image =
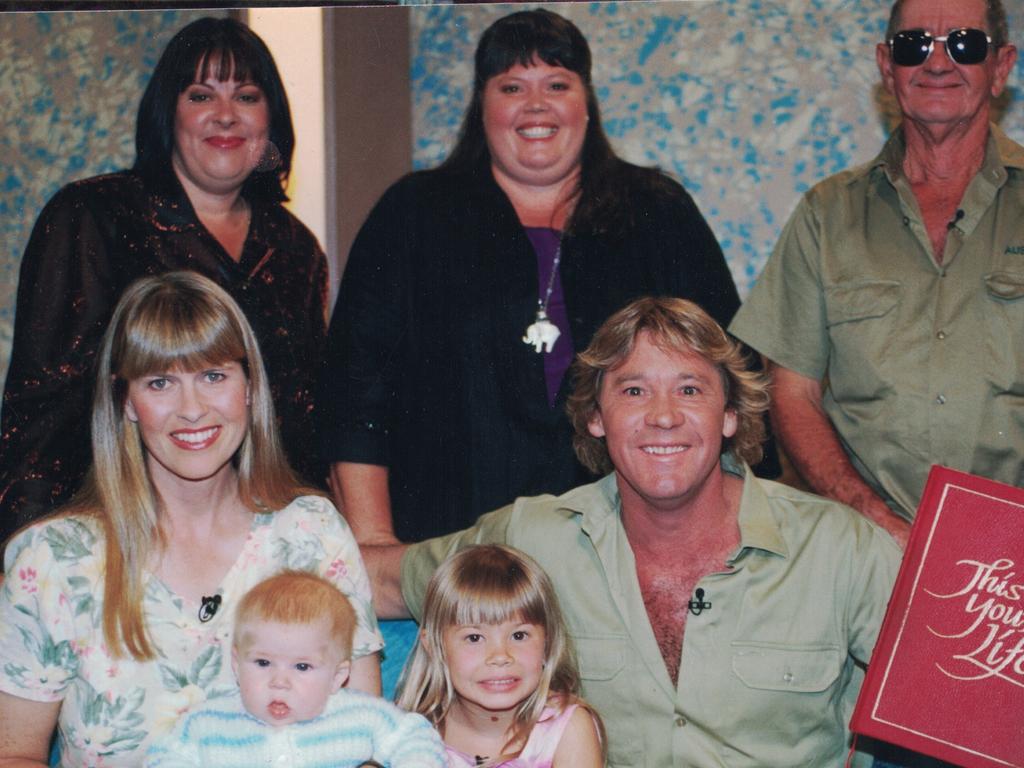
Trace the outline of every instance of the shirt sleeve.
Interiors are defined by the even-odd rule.
[[[423,603],[428,581],[438,565],[454,552],[476,544],[493,543],[508,544],[508,531],[515,508],[513,504],[480,517],[475,525],[462,531],[411,545],[403,556],[401,566],[401,586],[404,600],[412,615],[419,621],[422,617]]]
[[[407,293],[412,282],[405,269],[408,249],[415,246],[415,239],[404,222],[414,217],[400,200],[400,183],[386,192],[374,208],[358,233],[349,255],[329,329],[317,390],[317,403],[322,412],[319,440],[322,457],[327,462],[348,461],[387,466],[387,433],[393,407],[393,394],[400,385],[402,355],[399,350],[407,317]]]
[[[863,663],[869,662],[884,618],[903,556],[902,551],[889,534],[871,522],[864,521],[865,531],[858,537],[855,548],[849,561],[854,574],[849,590],[851,598],[847,614],[847,626],[850,653],[857,660]]]
[[[0,541],[22,525],[40,517],[71,497],[88,467],[90,459],[88,436],[91,404],[93,361],[115,300],[105,227],[91,208],[84,192],[66,187],[49,202],[37,220],[21,262],[11,360],[4,390],[0,447]]]
[[[316,342],[321,348],[325,339],[329,315],[328,307],[329,293],[329,269],[325,253],[314,239],[314,264],[311,276],[311,294],[309,327],[316,330]]]
[[[324,497],[310,496],[297,501],[315,507],[317,525],[296,534],[303,537],[315,537],[316,541],[308,542],[314,547],[318,544],[323,547],[323,556],[315,559],[315,569],[322,576],[333,583],[349,598],[357,618],[357,625],[353,641],[353,658],[359,658],[383,649],[383,641],[373,609],[370,582],[359,549],[348,525],[330,501]],[[296,551],[309,551],[311,549],[299,546]]]
[[[321,415],[315,392],[318,369],[324,359],[328,321],[329,281],[327,260],[314,235],[292,216],[297,231],[288,245],[297,249],[295,256],[300,267],[293,265],[280,267],[304,275],[307,282],[300,307],[289,307],[282,315],[286,320],[280,330],[289,332],[271,344],[261,338],[260,342],[274,394],[274,402],[281,439],[290,463],[300,476],[322,489],[327,471],[316,448],[320,430],[328,423]],[[276,329],[268,328],[264,333],[276,333]],[[295,338],[295,330],[302,334],[300,338]]]
[[[817,212],[809,192],[800,202],[783,231],[781,237],[749,296],[728,328],[732,334],[777,364],[818,381],[824,376],[829,356],[829,341],[825,309],[825,299],[820,276],[820,230]]]
[[[24,531],[9,543],[5,560],[6,575],[0,593],[0,690],[13,696],[34,701],[47,702],[63,700],[69,686],[77,676],[79,659],[75,645],[75,616],[90,610],[89,602],[95,590],[83,574],[69,579],[65,565],[88,555],[85,551],[91,543],[87,529],[76,530],[74,522],[62,524],[36,526]],[[72,589],[72,581],[79,581],[79,589]]]

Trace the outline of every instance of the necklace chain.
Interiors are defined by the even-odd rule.
[[[546,314],[547,309],[553,289],[554,282],[557,274],[561,256],[561,241],[559,241],[552,264],[552,267],[543,299],[538,295],[538,311]]]

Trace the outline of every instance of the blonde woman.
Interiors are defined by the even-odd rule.
[[[425,715],[442,732],[451,768],[469,768],[475,766],[518,768],[597,768],[604,765],[602,727],[598,715],[578,697],[579,677],[553,586],[538,564],[520,551],[501,545],[479,545],[459,551],[439,566],[427,588],[420,641],[410,658],[398,698],[399,707]]]
[[[284,567],[314,571],[336,584],[350,599],[358,615],[350,686],[378,694],[380,637],[371,608],[369,585],[357,547],[346,525],[327,499],[302,488],[281,452],[266,375],[254,334],[240,308],[222,288],[194,272],[173,272],[136,281],[118,303],[99,351],[92,425],[94,463],[83,490],[67,509],[24,530],[7,545],[0,614],[0,765],[44,765],[56,725],[63,765],[137,766],[150,740],[171,728],[178,715],[192,703],[226,694],[234,687],[228,656],[236,601],[254,584]]]

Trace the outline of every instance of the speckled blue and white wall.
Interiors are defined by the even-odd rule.
[[[546,6],[572,20],[587,37],[594,55],[594,80],[601,104],[604,125],[618,153],[632,162],[658,166],[676,176],[691,191],[721,243],[741,294],[745,296],[763,265],[800,194],[824,176],[875,157],[894,120],[894,106],[882,90],[874,58],[875,43],[883,38],[891,0],[678,0],[674,2],[577,3]],[[438,163],[452,143],[470,90],[473,50],[481,32],[496,19],[519,8],[508,4],[487,6],[437,5],[414,9],[414,160],[419,168]],[[1003,117],[1001,125],[1014,139],[1024,142],[1024,100],[1017,99]],[[1019,40],[1024,28],[1020,3],[1010,2],[1011,39]],[[1020,64],[1009,85],[1019,87],[1024,65]]]

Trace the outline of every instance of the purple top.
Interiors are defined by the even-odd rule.
[[[565,373],[572,361],[574,353],[560,271],[555,274],[552,290],[546,311],[549,321],[556,325],[561,333],[550,353],[544,353],[544,364],[549,406],[553,407]],[[538,268],[538,298],[543,301],[551,275],[562,234],[559,230],[543,227],[526,227],[525,231],[536,253]]]

